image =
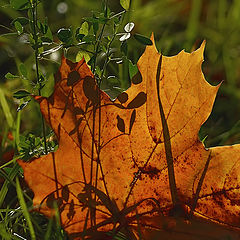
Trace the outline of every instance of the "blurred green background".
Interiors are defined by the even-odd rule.
[[[157,48],[165,55],[174,55],[183,49],[190,52],[198,48],[203,40],[207,40],[203,70],[205,77],[211,84],[216,85],[223,81],[216,100],[212,114],[200,131],[200,139],[207,137],[205,141],[206,146],[212,146],[239,143],[240,139],[240,16],[240,0],[132,0],[131,9],[125,18],[126,23],[131,21],[135,23],[134,32],[149,36],[154,32]],[[31,91],[32,85],[31,83],[34,79],[34,56],[33,51],[26,41],[24,34],[18,35],[4,35],[15,30],[11,23],[14,18],[21,16],[26,16],[26,11],[16,11],[10,8],[8,0],[0,0],[0,88],[6,99],[14,122],[16,122],[18,102],[11,97],[15,91],[21,89],[27,89]],[[39,19],[48,17],[48,22],[54,36],[55,41],[57,41],[56,34],[61,27],[71,27],[76,29],[83,21],[84,17],[91,16],[93,12],[100,10],[101,0],[68,0],[64,1],[56,0],[43,0],[39,8]],[[21,133],[31,132],[38,135],[41,131],[40,115],[37,104],[32,101],[29,105],[21,111]],[[47,88],[52,89],[54,81],[53,74],[59,66],[61,53],[63,52],[59,51],[49,56],[47,60],[42,59],[40,62],[42,71],[46,74],[48,80]],[[135,63],[144,51],[143,46],[129,40],[129,54]],[[28,70],[28,79],[21,78],[5,79],[5,74],[9,72],[18,75],[20,63],[24,63]],[[7,136],[9,129],[5,116],[0,106],[0,136]],[[109,5],[110,9],[116,13],[123,10],[118,0],[110,0]],[[77,53],[73,50],[69,50],[68,54],[71,59],[75,58]],[[47,90],[46,95],[51,94]]]

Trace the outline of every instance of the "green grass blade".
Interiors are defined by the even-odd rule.
[[[3,91],[2,90],[1,88],[0,91],[0,101],[3,111],[9,127],[12,128],[13,126],[14,121],[9,107]]]
[[[10,234],[6,231],[6,228],[3,223],[0,223],[0,236],[3,238],[1,239],[10,240],[12,239]]]
[[[14,181],[10,178],[9,177],[1,168],[0,170],[0,177],[4,178],[6,181],[16,188],[16,185]],[[24,192],[23,191],[24,196],[30,201],[32,201],[31,197],[30,197]],[[18,174],[18,171],[17,172]]]
[[[11,164],[16,162],[16,160],[20,159],[24,156],[23,155],[20,155],[16,156],[11,160],[4,164],[0,166],[0,169],[2,169],[8,166],[8,165],[12,165]]]
[[[218,20],[217,18],[218,22],[218,28],[222,30],[226,24],[226,16],[227,8],[227,4],[226,0],[222,0],[218,1]]]
[[[196,39],[195,39],[197,35],[200,18],[200,16],[202,8],[202,0],[193,0],[190,14],[186,31],[186,40],[185,47],[187,51],[191,50],[192,46],[192,45]]]
[[[8,191],[9,185],[9,181],[7,180],[5,180],[0,191],[0,205],[1,207],[3,203],[5,198]],[[11,180],[11,181],[15,178],[18,173],[20,166],[16,163],[11,170],[8,176],[9,180]]]
[[[56,202],[54,200],[53,205],[55,212],[56,227],[57,228],[56,231],[58,236],[61,236],[61,218],[58,207]]]
[[[20,141],[20,137],[19,139],[20,134],[20,130],[21,116],[21,112],[20,110],[17,114],[17,117],[15,125],[15,129],[14,136],[16,147],[18,150],[19,152],[20,148],[19,145]]]
[[[44,240],[46,240],[50,239],[52,232],[53,221],[52,217],[49,221],[47,228],[47,230],[44,237]]]
[[[36,240],[36,237],[33,225],[31,219],[31,217],[28,210],[23,194],[19,181],[18,176],[16,179],[16,188],[17,194],[21,208],[22,208],[23,214],[26,220],[27,224],[28,225],[31,237],[32,240]]]
[[[7,140],[9,129],[8,125],[7,127],[6,125],[2,133],[1,138],[2,136],[1,148],[4,149],[5,148],[5,144]]]

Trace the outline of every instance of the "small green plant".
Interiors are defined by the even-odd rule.
[[[14,93],[13,97],[19,101],[19,106],[17,111],[21,111],[29,104],[32,99],[32,95],[37,95],[41,96],[44,91],[46,91],[48,79],[47,74],[42,71],[41,66],[41,61],[51,54],[63,49],[63,54],[68,55],[69,50],[75,51],[75,55],[69,57],[78,62],[84,57],[91,69],[100,88],[106,92],[114,99],[124,90],[129,86],[130,78],[134,76],[138,70],[136,65],[128,57],[128,41],[132,36],[139,42],[144,45],[151,45],[152,43],[149,38],[136,33],[132,33],[134,29],[134,22],[128,22],[123,28],[124,19],[131,5],[131,1],[122,1],[120,2],[124,10],[118,13],[114,13],[108,8],[108,1],[102,1],[102,8],[100,12],[94,12],[91,17],[84,18],[82,24],[78,27],[60,28],[57,32],[57,37],[59,41],[53,42],[53,35],[45,16],[43,21],[38,19],[38,8],[42,1],[26,1],[14,0],[10,2],[10,7],[18,11],[26,11],[28,17],[18,17],[13,20],[11,24],[15,29],[17,35],[25,37],[34,54],[35,77],[31,89],[21,89]],[[48,154],[49,149],[45,123],[41,116],[42,131],[43,141],[33,134],[32,139],[36,138],[38,143],[34,145],[28,135],[28,140],[31,144],[21,142],[20,147],[25,159],[29,158],[33,155],[42,154]],[[21,78],[27,81],[29,73],[26,66],[21,62],[18,67],[20,74],[16,76],[9,72],[4,76],[8,79]],[[118,65],[122,65],[124,69],[122,79],[117,70],[114,71],[118,74],[112,74],[110,69],[119,68]]]

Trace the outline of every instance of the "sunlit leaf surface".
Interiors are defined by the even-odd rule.
[[[236,229],[240,226],[239,218],[240,212],[239,172],[240,168],[240,146],[236,145],[206,149],[198,138],[198,131],[210,114],[219,86],[212,86],[205,80],[201,70],[205,42],[199,49],[190,54],[183,51],[172,57],[166,57],[159,54],[154,45],[148,46],[138,63],[139,72],[133,78],[131,87],[112,102],[108,96],[97,87],[94,77],[84,60],[74,64],[63,57],[57,78],[54,93],[49,98],[37,97],[43,116],[54,131],[59,141],[59,147],[57,151],[27,163],[19,161],[24,171],[25,179],[34,193],[34,204],[40,212],[50,216],[54,213],[54,201],[56,201],[60,212],[62,225],[72,239],[81,239],[85,236],[95,236],[96,232],[112,230],[119,231],[130,239],[137,239],[141,236],[152,240],[157,234],[157,239],[219,239],[222,235],[229,236],[233,239],[240,239]],[[236,228],[228,230],[227,226]]]

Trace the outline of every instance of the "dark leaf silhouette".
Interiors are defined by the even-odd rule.
[[[65,185],[62,189],[62,197],[65,202],[68,202],[69,198],[69,190],[67,185]]]
[[[118,96],[118,100],[122,103],[124,103],[128,100],[128,96],[126,92],[124,92]]]
[[[118,115],[117,118],[117,127],[119,130],[120,131],[124,133],[125,133],[125,124],[123,119]]]
[[[136,118],[136,110],[134,109],[131,115],[130,121],[129,132],[130,134],[132,129],[132,128]]]
[[[147,97],[146,93],[142,92],[140,92],[127,106],[127,108],[132,109],[137,108],[141,106],[146,102],[147,98]]]
[[[142,81],[142,77],[140,72],[138,72],[132,79],[132,83],[135,84],[140,84]]]
[[[80,74],[76,71],[73,71],[69,73],[68,76],[67,81],[67,85],[70,86],[74,85],[80,78]]]

